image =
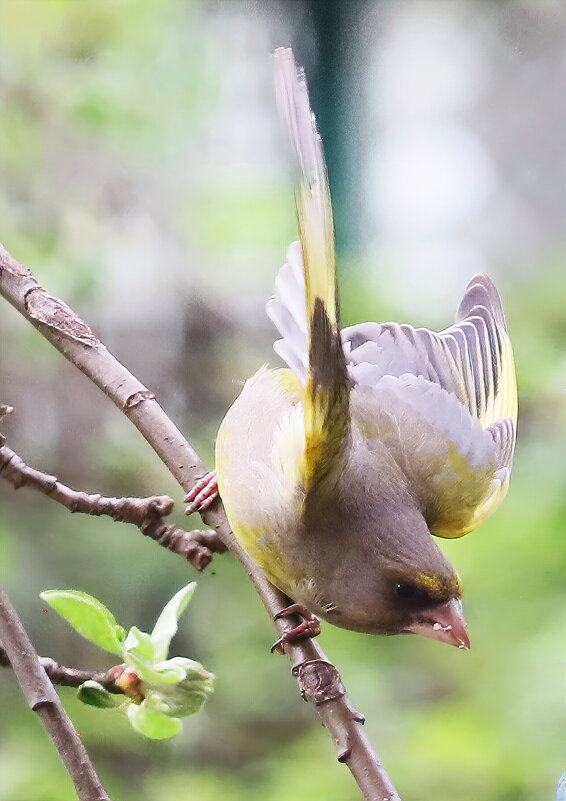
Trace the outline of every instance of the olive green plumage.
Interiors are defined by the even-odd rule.
[[[276,85],[279,106],[291,140],[297,168],[296,195],[300,241],[291,245],[266,310],[282,336],[274,345],[289,369],[261,370],[249,380],[224,419],[217,438],[216,457],[220,493],[235,535],[276,586],[326,620],[349,629],[379,633],[416,632],[463,646],[468,645],[460,604],[460,579],[431,536],[459,537],[478,526],[500,503],[508,488],[515,440],[517,401],[512,351],[499,296],[492,282],[484,274],[474,277],[467,288],[453,326],[439,333],[394,323],[364,323],[340,331],[335,273],[332,211],[321,142],[310,107],[304,74],[296,68],[290,49],[275,53]]]

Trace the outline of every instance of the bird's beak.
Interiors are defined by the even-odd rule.
[[[404,631],[417,634],[444,642],[466,650],[470,648],[470,643],[467,631],[467,625],[463,613],[461,599],[451,599],[447,603],[419,614],[418,619]]]

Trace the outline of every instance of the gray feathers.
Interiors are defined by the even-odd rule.
[[[399,403],[443,433],[473,466],[492,464],[498,470],[500,481],[508,481],[514,450],[516,403],[512,356],[503,309],[496,288],[486,275],[476,275],[469,284],[457,312],[455,324],[439,333],[405,324],[367,322],[344,328],[341,333],[351,386],[395,393]],[[285,264],[277,277],[274,297],[268,302],[267,312],[283,337],[274,344],[274,349],[295,372],[302,383],[306,383],[308,359],[307,348],[305,295],[300,243],[296,242],[289,247]]]
[[[283,338],[274,342],[274,350],[305,384],[308,366],[307,323],[305,289],[300,241],[295,241],[287,249],[287,261],[280,269],[275,282],[275,294],[266,303],[266,312]]]

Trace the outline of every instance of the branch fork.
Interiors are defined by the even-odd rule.
[[[75,490],[59,482],[58,478],[30,467],[11,449],[0,443],[0,476],[10,483],[16,490],[26,487],[33,488],[64,506],[72,513],[80,513],[99,516],[108,516],[116,522],[123,522],[136,525],[142,533],[186,559],[200,572],[211,562],[214,553],[224,552],[226,548],[215,532],[198,530],[186,531],[164,521],[174,508],[174,500],[168,496],[152,496],[144,498],[114,498]]]
[[[37,282],[29,269],[22,266],[0,245],[0,294],[18,310],[57,349],[116,404],[137,428],[186,492],[191,490],[198,476],[206,473],[206,468],[196,452],[159,405],[152,393],[112,356],[82,320],[65,304],[49,295]],[[316,642],[308,640],[285,645],[293,667],[297,668],[297,678],[303,681],[304,698],[311,703],[336,743],[339,759],[347,764],[366,801],[401,801],[361,726],[361,715],[354,714],[345,694],[337,691],[341,684],[336,668],[329,662]],[[273,619],[286,602],[285,596],[269,583],[262,571],[255,565],[234,537],[220,501],[216,502],[201,514],[204,521],[221,542],[240,561],[255,587],[269,615]],[[329,699],[317,702],[317,686],[331,688]],[[290,630],[290,623],[276,619],[275,624],[280,634]],[[174,540],[173,534],[161,532],[161,545]]]
[[[5,592],[0,587],[0,636],[3,646],[3,664],[7,659],[11,665],[31,709],[37,713],[60,755],[75,786],[80,801],[111,801],[102,785],[91,762],[84,745],[80,739],[38,657],[17,613]]]

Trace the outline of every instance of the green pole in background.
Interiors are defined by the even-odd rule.
[[[360,32],[366,5],[365,0],[306,0],[306,8],[311,21],[315,40],[316,60],[310,69],[307,61],[306,66],[312,101],[317,117],[328,166],[333,203],[336,234],[337,254],[357,252],[361,244],[361,188],[360,184],[361,166],[361,141],[359,121],[365,113],[362,95],[362,80],[364,65],[364,55],[361,51]]]

